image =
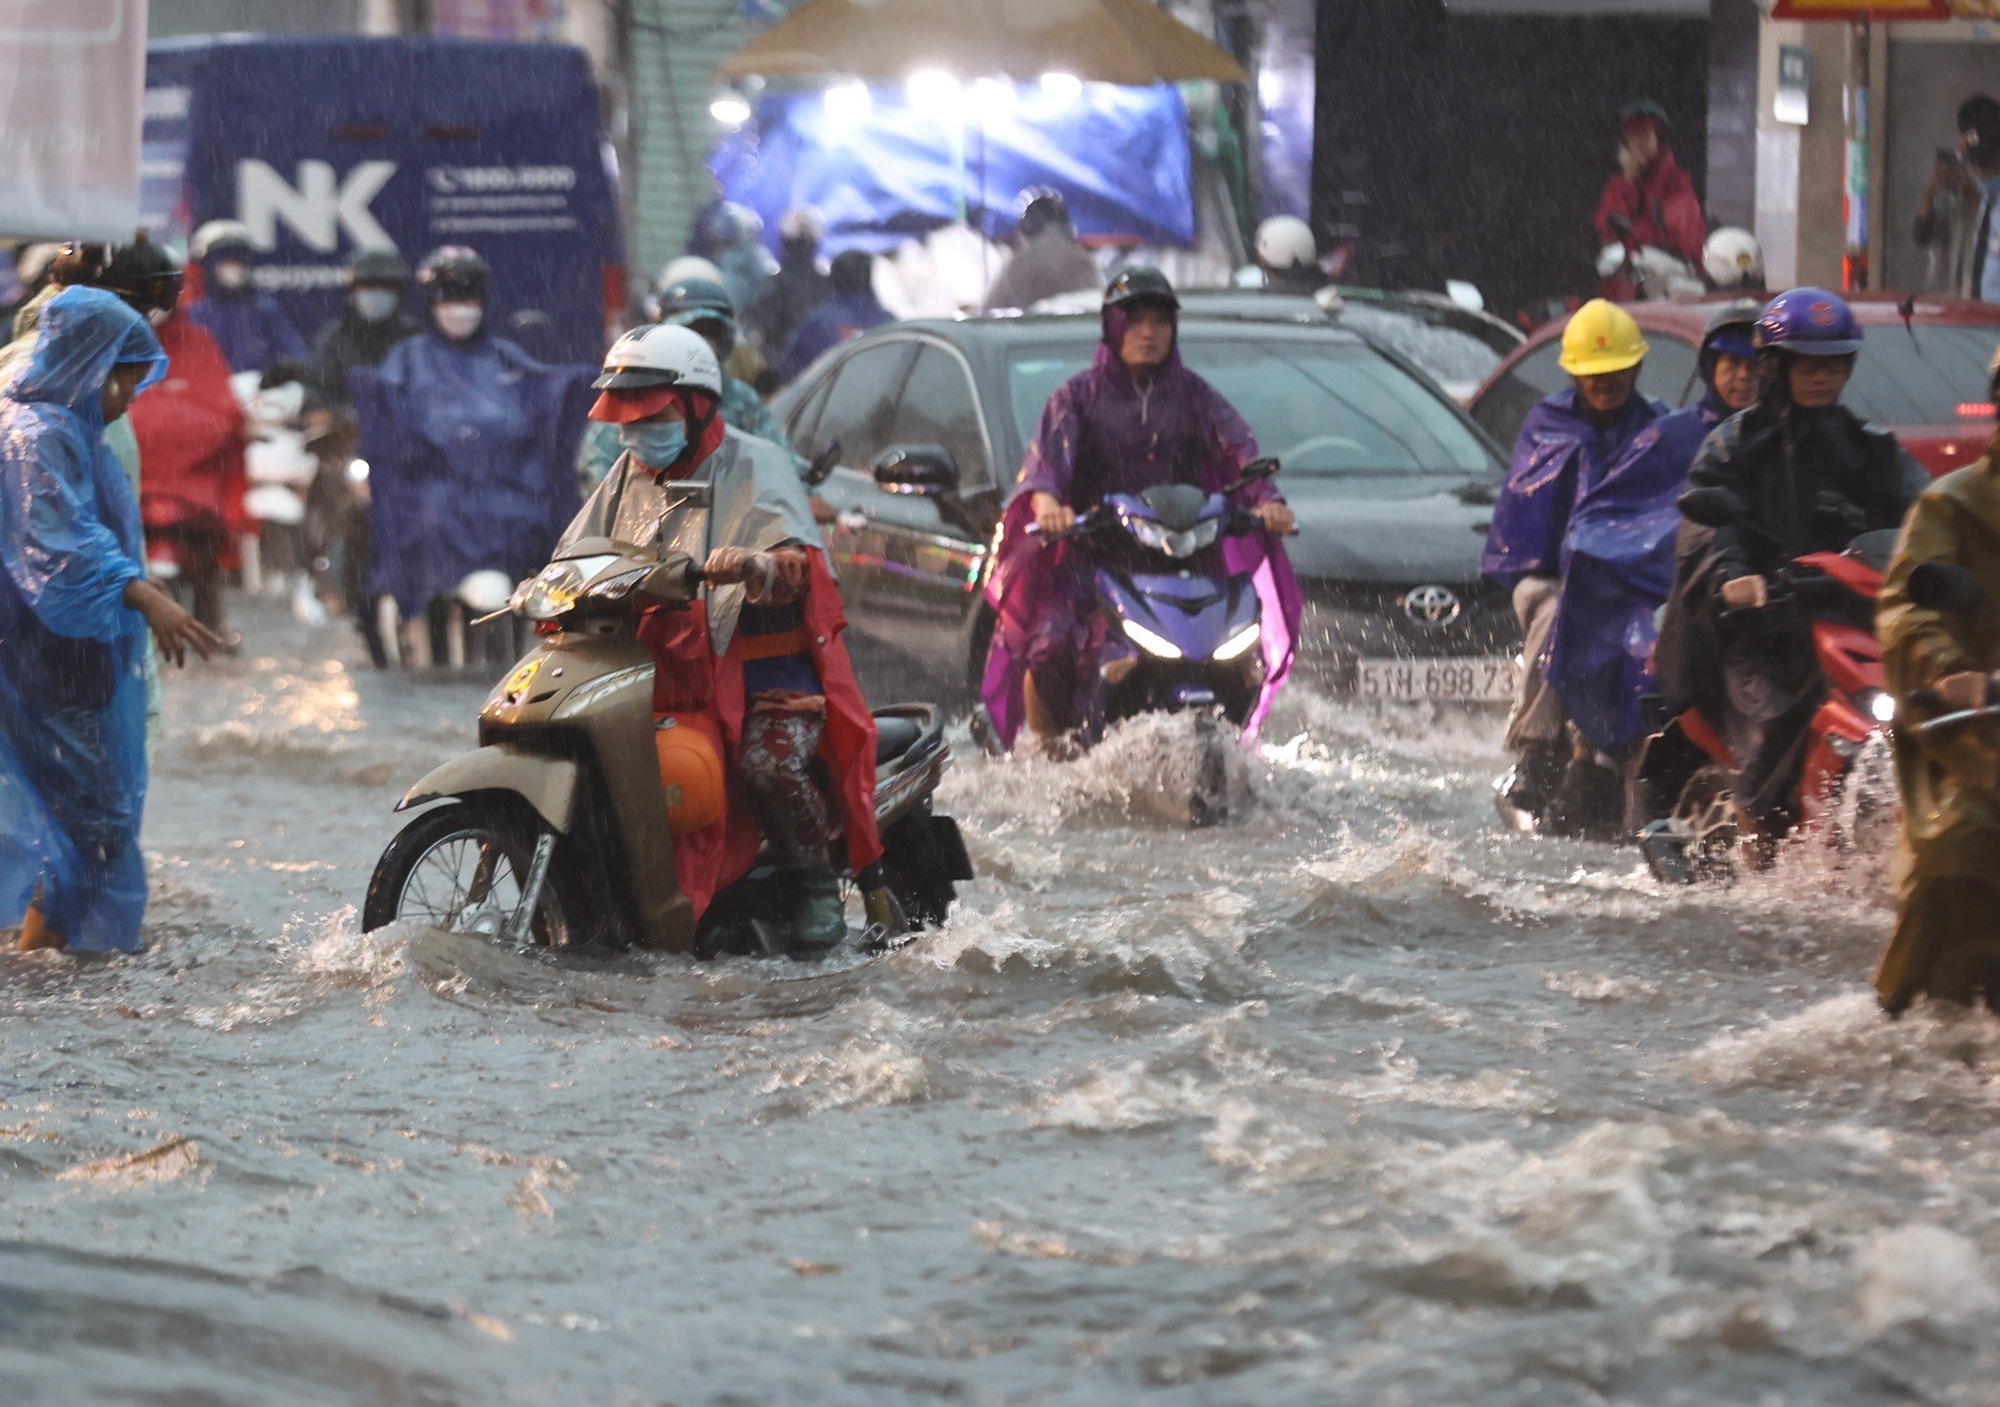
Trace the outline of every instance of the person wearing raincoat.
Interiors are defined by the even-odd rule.
[[[764,844],[791,894],[794,946],[804,954],[836,946],[846,931],[838,876],[830,864],[829,845],[844,834],[847,860],[857,874],[882,855],[875,817],[876,729],[847,656],[843,606],[799,478],[776,448],[727,426],[720,408],[721,372],[711,347],[690,329],[656,324],[626,333],[608,354],[591,417],[618,426],[623,453],[563,536],[564,543],[597,536],[640,545],[661,542],[705,565],[705,598],[691,607],[653,610],[639,632],[656,657],[654,712],[711,734],[734,781],[722,817],[673,846],[677,877],[698,918],[717,891],[748,872]]]
[[[1891,872],[1900,907],[1897,925],[1877,964],[1873,984],[1883,1009],[1898,1014],[1921,996],[1968,1005],[1980,1000],[2000,1010],[2000,736],[1989,723],[1977,723],[1931,738],[1901,729],[1894,742],[1904,817]],[[2000,700],[1994,677],[2000,665],[2000,435],[1981,458],[1935,482],[1916,498],[1876,604],[1888,691],[1906,711],[1912,694],[1930,689],[1946,709],[1982,708]],[[1984,593],[1976,609],[1947,611],[1918,606],[1908,590],[1912,570],[1924,562],[1942,562],[1971,573]],[[1996,359],[1990,394],[2000,396],[2000,357]]]
[[[1697,360],[1705,391],[1695,406],[1660,416],[1628,440],[1597,482],[1580,492],[1562,542],[1560,598],[1542,672],[1584,741],[1625,768],[1647,727],[1644,700],[1656,689],[1653,666],[1658,614],[1671,589],[1680,517],[1677,502],[1701,442],[1724,420],[1751,405],[1756,390],[1751,332],[1764,304],[1743,298],[1720,309],[1709,321]],[[1638,821],[1635,804],[1627,804],[1627,831]],[[1628,787],[1628,803],[1638,801]]]
[[[420,621],[475,571],[498,570],[518,580],[540,569],[577,504],[576,463],[588,400],[589,367],[546,367],[486,326],[489,268],[476,251],[448,245],[425,258],[416,277],[427,302],[426,330],[394,346],[377,368],[354,367],[347,376],[357,418],[360,456],[371,466],[372,534],[368,597],[392,597],[403,621]]]
[[[104,440],[104,426],[123,414],[135,395],[165,375],[165,359],[146,321],[109,291],[73,286],[45,304],[32,353],[0,386],[0,726],[0,923],[21,916],[20,948],[66,947],[79,951],[137,950],[147,890],[139,830],[147,782],[143,645],[149,626],[165,657],[182,664],[189,649],[205,657],[220,642],[145,577],[138,504]]]
[[[1024,721],[1045,748],[1063,751],[1077,733],[1089,738],[1101,724],[1096,659],[1103,645],[1103,622],[1095,608],[1094,567],[1124,548],[1028,534],[1030,523],[1057,534],[1111,493],[1137,493],[1165,483],[1189,483],[1219,493],[1258,453],[1249,425],[1208,382],[1186,367],[1178,351],[1178,299],[1164,274],[1145,265],[1124,269],[1107,288],[1101,313],[1102,337],[1091,366],[1059,387],[1046,406],[1006,512],[986,594],[997,615],[981,692],[998,740],[1011,749]],[[1291,668],[1304,601],[1279,538],[1295,530],[1295,518],[1269,479],[1246,485],[1239,498],[1259,520],[1263,531],[1229,537],[1222,544],[1224,569],[1253,576],[1263,609],[1265,683],[1244,730],[1253,739]]]
[[[308,348],[275,298],[254,288],[251,278],[256,252],[249,228],[236,220],[211,221],[195,232],[189,247],[203,274],[202,296],[189,305],[188,314],[218,344],[232,372],[267,372],[283,363],[304,364],[309,356]]]
[[[728,293],[718,282],[691,277],[666,286],[659,295],[659,323],[690,328],[708,342],[723,366],[721,412],[728,426],[778,447],[803,478],[808,463],[794,451],[770,407],[751,385],[730,375],[725,367],[739,339],[735,309]],[[587,486],[601,481],[621,451],[615,425],[595,420],[586,431],[578,471]]]
[[[792,381],[825,351],[869,329],[891,321],[893,316],[878,300],[873,290],[873,258],[866,251],[848,249],[833,259],[830,271],[831,295],[801,322],[774,366],[783,383]]]
[[[1650,246],[1666,251],[1698,269],[1708,231],[1701,204],[1692,181],[1668,145],[1669,125],[1665,111],[1655,102],[1644,98],[1627,104],[1620,113],[1619,169],[1606,179],[1593,221],[1603,245],[1622,244],[1630,255]],[[1630,278],[1622,272],[1604,277],[1602,291],[1606,298],[1622,301],[1631,299],[1636,291]]]
[[[1753,862],[1762,862],[1797,819],[1794,805],[1812,719],[1826,693],[1806,616],[1795,603],[1772,595],[1768,578],[1803,554],[1843,551],[1864,532],[1896,529],[1930,478],[1888,430],[1861,420],[1838,402],[1862,345],[1862,329],[1844,300],[1828,290],[1803,286],[1772,299],[1754,328],[1759,390],[1753,406],[1724,423],[1704,441],[1688,476],[1688,487],[1725,489],[1744,509],[1738,521],[1714,529],[1684,522],[1677,543],[1674,582],[1662,621],[1657,657],[1661,696],[1672,713],[1695,707],[1715,726],[1737,765],[1733,794]]]
[[[1636,392],[1637,375],[1649,348],[1632,316],[1607,300],[1595,299],[1578,309],[1564,328],[1560,364],[1575,384],[1540,401],[1523,423],[1510,470],[1497,502],[1482,561],[1482,573],[1509,590],[1524,633],[1523,668],[1504,743],[1517,761],[1503,789],[1510,805],[1537,814],[1552,802],[1572,751],[1562,699],[1547,676],[1549,644],[1561,615],[1563,550],[1577,505],[1635,452],[1634,441],[1666,412],[1666,406]]]

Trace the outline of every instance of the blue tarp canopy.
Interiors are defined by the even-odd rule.
[[[768,94],[757,101],[751,122],[721,142],[711,162],[725,196],[758,212],[775,246],[779,216],[793,205],[811,205],[827,218],[830,247],[884,248],[959,218],[961,197],[970,222],[993,238],[1013,231],[1022,190],[1046,184],[1065,195],[1080,234],[1178,246],[1193,244],[1194,226],[1188,123],[1180,93],[1170,85],[1142,88],[1085,83],[1080,94],[1047,92],[1037,85],[1017,85],[1013,104],[989,104],[984,118],[968,114],[963,125],[962,165],[956,116],[916,106],[900,89],[871,88],[872,111],[858,123],[837,121],[821,92]]]

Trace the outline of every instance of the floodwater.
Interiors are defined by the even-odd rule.
[[[1495,727],[1290,697],[1242,778],[1248,805],[1226,828],[1192,834],[1163,818],[1148,789],[1173,771],[1171,738],[1140,727],[1073,767],[961,759],[945,790],[981,873],[946,930],[877,962],[817,967],[630,956],[565,968],[435,932],[358,933],[355,911],[402,785],[470,740],[479,688],[374,675],[339,628],[306,633],[248,606],[244,657],[174,677],[146,833],[158,888],[144,957],[108,963],[19,954],[0,961],[0,1401],[22,1404],[856,1403],[1884,1404],[2000,1401],[2000,1024],[1983,1017],[1880,1019],[1863,983],[1886,920],[1869,881],[1810,855],[1732,891],[1662,894],[1630,850],[1504,837],[1490,819]]]

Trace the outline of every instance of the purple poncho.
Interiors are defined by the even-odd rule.
[[[1142,381],[1122,364],[1115,349],[1124,328],[1113,309],[1092,366],[1064,383],[1049,400],[1005,517],[986,595],[999,614],[987,662],[982,694],[1001,740],[1011,747],[1020,727],[1028,642],[1060,591],[1080,616],[1093,609],[1091,573],[1071,566],[1083,547],[1074,541],[1051,544],[1024,531],[1033,521],[1032,494],[1046,491],[1082,513],[1113,493],[1135,494],[1164,483],[1189,482],[1212,492],[1221,491],[1258,452],[1254,436],[1242,418],[1206,381],[1183,365],[1177,345],[1160,367]],[[1260,532],[1227,538],[1221,550],[1227,571],[1252,575],[1262,604],[1265,686],[1245,726],[1245,739],[1253,739],[1292,666],[1303,600],[1281,541]],[[1247,486],[1239,497],[1252,505],[1281,498],[1269,480]]]

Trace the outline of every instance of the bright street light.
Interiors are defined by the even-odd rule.
[[[955,117],[960,114],[963,97],[963,89],[958,79],[942,70],[926,69],[912,74],[906,82],[906,91],[910,104],[925,115],[939,117]]]
[[[831,86],[826,90],[823,101],[827,120],[837,128],[853,128],[865,123],[872,114],[872,97],[866,85],[858,81],[850,81]]]
[[[1082,82],[1076,75],[1058,70],[1041,74],[1040,85],[1045,97],[1057,102],[1072,102],[1082,96]]]
[[[742,96],[732,93],[725,93],[715,97],[710,106],[711,117],[719,124],[730,129],[739,128],[749,121],[751,114],[751,106]]]

